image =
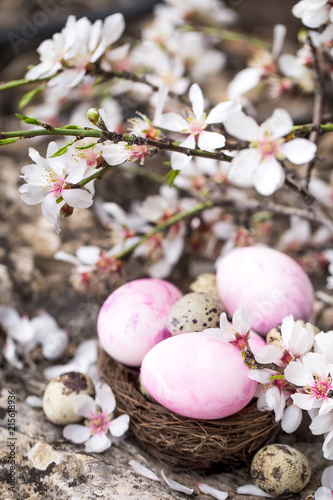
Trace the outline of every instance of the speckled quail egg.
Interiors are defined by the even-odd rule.
[[[251,475],[257,485],[267,493],[273,496],[288,495],[300,492],[309,482],[311,474],[311,467],[306,457],[299,451],[285,444],[272,444],[264,447],[257,452],[252,461],[251,468]]]
[[[86,394],[90,396],[94,395],[94,385],[90,378],[85,374],[78,372],[67,372],[51,380],[45,390],[43,397],[43,410],[48,420],[57,425],[65,425],[82,420],[82,417],[76,414],[72,408],[71,399],[71,395]]]
[[[189,285],[189,289],[191,292],[206,293],[210,294],[219,300],[219,296],[216,285],[216,275],[212,273],[204,273],[197,276],[195,280]]]
[[[271,329],[268,333],[266,337],[266,342],[267,344],[271,344],[275,342],[280,342],[282,335],[282,324],[279,324]],[[310,325],[313,329],[315,336],[321,330],[311,323],[306,322],[302,320],[297,320],[295,323],[302,325],[303,328],[307,328],[307,325]]]
[[[221,313],[223,312],[221,303],[213,296],[207,293],[192,292],[185,295],[176,302],[171,309],[167,321],[167,328],[173,336],[181,333],[194,332],[200,332],[207,328],[218,328]]]

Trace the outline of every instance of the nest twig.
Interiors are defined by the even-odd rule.
[[[104,351],[100,349],[98,363],[100,373],[111,387],[116,396],[118,413],[127,413],[130,417],[130,428],[139,444],[160,462],[175,471],[189,469],[201,472],[209,472],[228,469],[249,463],[255,452],[267,443],[273,441],[279,429],[279,424],[275,422],[273,412],[264,412],[257,410],[255,399],[245,408],[232,416],[217,420],[198,420],[185,417],[176,414],[157,403],[150,402],[139,390],[137,382],[139,371],[124,366],[109,357]]]

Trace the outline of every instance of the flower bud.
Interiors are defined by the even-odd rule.
[[[87,117],[92,124],[96,126],[97,126],[98,123],[100,119],[100,114],[97,108],[90,108],[87,113]]]
[[[74,211],[74,208],[70,206],[66,203],[61,207],[60,211],[60,215],[62,218],[66,218],[72,215]]]

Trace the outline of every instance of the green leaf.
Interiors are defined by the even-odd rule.
[[[18,105],[20,110],[24,108],[32,99],[42,91],[44,90],[46,85],[44,83],[40,85],[39,86],[23,95]]]
[[[169,171],[164,177],[168,182],[168,183],[171,188],[176,178],[180,172],[180,170],[173,169]]]
[[[52,155],[49,157],[52,158],[61,156],[67,152],[69,146],[73,144],[75,142],[76,138],[75,138],[57,151]]]
[[[20,119],[25,123],[35,125],[44,127],[43,126],[43,122],[40,121],[34,118],[30,117],[17,113],[16,112],[16,116]]]
[[[19,137],[15,138],[9,138],[0,140],[0,146],[1,146],[15,142],[20,139],[19,138]]]
[[[90,148],[99,143],[97,142],[99,141],[94,141],[96,142],[92,142],[86,145],[80,146],[76,146],[75,149],[80,150],[82,150]]]

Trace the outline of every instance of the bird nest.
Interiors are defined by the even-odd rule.
[[[275,422],[273,412],[259,411],[254,400],[242,410],[231,416],[217,420],[197,420],[178,415],[155,402],[151,402],[140,392],[138,384],[139,370],[127,367],[110,358],[104,351],[100,349],[98,363],[100,373],[112,389],[116,397],[118,413],[127,413],[130,417],[130,429],[142,448],[164,465],[175,471],[189,469],[204,472],[221,471],[249,463],[253,455],[264,445],[274,440],[279,428],[279,424]]]

